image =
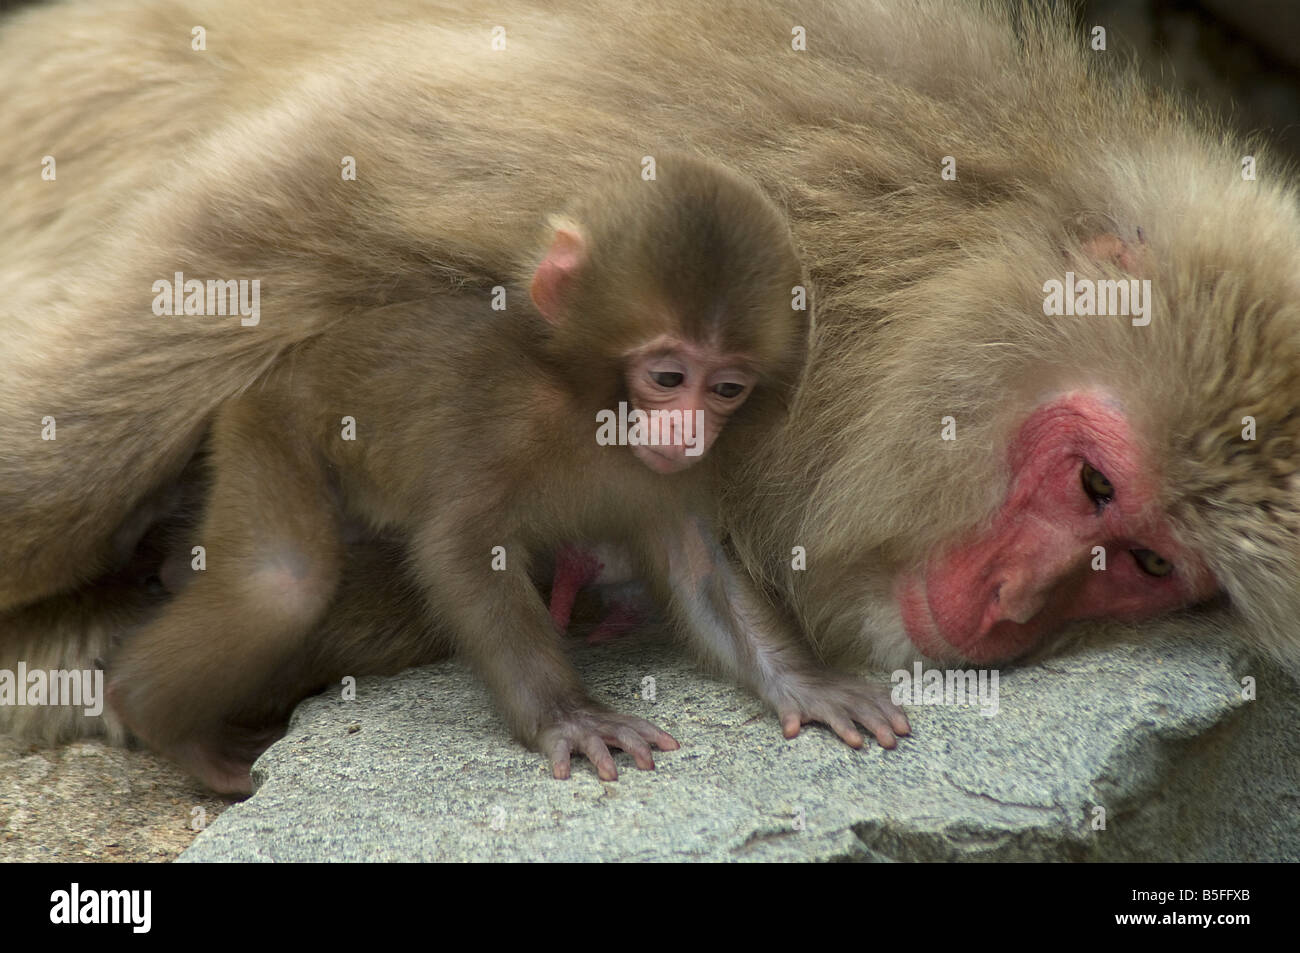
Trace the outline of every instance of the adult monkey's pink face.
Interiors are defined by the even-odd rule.
[[[985,663],[1021,656],[1068,621],[1105,617],[1133,621],[1202,602],[1220,588],[1202,559],[1179,543],[1158,502],[1155,476],[1124,416],[1103,394],[1084,391],[1066,394],[1042,405],[1020,426],[1010,445],[1008,491],[990,526],[941,553],[923,568],[899,577],[894,588],[905,630],[913,645],[927,657]],[[1096,547],[1104,548],[1105,562],[1102,570]]]

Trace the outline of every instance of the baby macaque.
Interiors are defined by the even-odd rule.
[[[342,578],[347,543],[371,533],[399,540],[431,619],[486,681],[515,735],[550,759],[555,778],[568,777],[572,753],[585,754],[603,780],[618,777],[610,747],[629,752],[642,770],[654,767],[651,748],[676,749],[675,739],[649,722],[612,711],[585,693],[529,572],[566,540],[613,541],[626,550],[671,622],[709,659],[739,678],[777,709],[788,737],[808,720],[826,721],[848,744],[863,744],[855,720],[889,747],[908,724],[885,690],[823,668],[732,570],[712,531],[714,492],[742,449],[732,427],[748,442],[779,419],[806,357],[810,316],[795,305],[802,272],[785,219],[756,187],[719,166],[685,157],[661,160],[658,179],[596,186],[583,204],[551,222],[545,242],[498,312],[482,297],[464,294],[367,311],[322,333],[220,409],[209,437],[213,485],[198,535],[207,552],[207,567],[179,591],[165,613],[128,640],[108,664],[110,703],[132,730],[222,791],[247,791],[249,761],[258,748],[232,726],[248,726],[320,623]],[[708,452],[709,466],[689,466]]]

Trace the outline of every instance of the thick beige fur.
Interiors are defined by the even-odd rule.
[[[991,516],[1006,485],[1004,446],[1015,425],[1046,396],[1077,385],[1109,391],[1143,438],[1180,537],[1205,553],[1249,639],[1282,658],[1300,654],[1300,218],[1292,177],[1265,152],[1156,96],[1052,18],[957,0],[746,2],[688,0],[474,4],[135,0],[57,4],[20,13],[0,28],[0,209],[0,606],[17,606],[79,586],[112,564],[112,535],[151,488],[179,470],[216,407],[333,320],[509,273],[539,220],[607,164],[678,149],[716,156],[761,183],[789,214],[818,295],[818,332],[810,373],[782,438],[755,448],[751,472],[736,481],[730,513],[735,544],[752,572],[790,605],[824,655],[891,665],[910,653],[887,591],[892,576]],[[1084,243],[1104,233],[1138,244],[1157,299],[1150,327],[1134,329],[1127,318],[1046,318],[1041,284],[1070,268],[1119,273],[1085,257]],[[260,327],[154,317],[149,283],[180,269],[196,277],[261,277],[265,289]],[[0,621],[0,667],[96,645],[75,626],[28,627]],[[937,440],[942,415],[958,420],[957,442]],[[38,439],[45,414],[59,419],[57,442]],[[808,570],[789,569],[791,547],[808,547]],[[57,157],[58,181],[40,180],[43,155]],[[342,156],[356,156],[358,181],[340,180]],[[1258,181],[1241,180],[1244,154],[1257,157]],[[206,27],[207,51],[190,50],[192,26]],[[1258,440],[1241,440],[1244,415],[1256,417]],[[808,50],[791,50],[792,27],[806,29]],[[956,158],[957,181],[941,180],[940,161]],[[492,27],[505,27],[506,50],[492,50]]]

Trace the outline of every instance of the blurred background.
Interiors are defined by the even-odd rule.
[[[1095,25],[1106,26],[1109,51],[1135,56],[1143,73],[1154,82],[1204,103],[1245,133],[1258,133],[1276,145],[1300,167],[1300,0],[1087,0],[1075,15],[1084,33]]]
[[[1082,34],[1098,24],[1106,27],[1109,53],[1135,57],[1143,72],[1153,81],[1205,104],[1244,132],[1262,134],[1300,167],[1300,0],[1081,0],[1040,0],[1072,8]],[[51,0],[0,0],[0,17],[7,11]],[[483,0],[463,0],[470,5]]]

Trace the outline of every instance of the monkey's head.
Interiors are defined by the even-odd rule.
[[[731,420],[731,429],[775,426],[798,381],[806,359],[811,324],[800,262],[785,218],[757,187],[715,164],[686,156],[661,159],[655,180],[630,178],[593,187],[593,194],[570,214],[552,219],[545,250],[530,279],[530,297],[550,327],[550,354],[574,383],[599,394],[612,411],[620,400],[658,421],[662,439],[656,444],[634,444],[631,449],[644,464],[659,473],[676,472],[701,459]]]
[[[786,575],[814,630],[830,645],[889,666],[920,654],[945,661],[996,662],[1041,650],[1077,619],[1134,621],[1226,597],[1264,648],[1284,658],[1300,653],[1300,288],[1300,211],[1283,185],[1244,187],[1214,166],[1195,179],[1173,160],[1167,170],[1120,169],[1106,196],[1142,196],[1120,211],[1080,224],[1086,209],[1064,216],[1067,225],[1040,223],[970,237],[961,252],[890,301],[888,323],[825,319],[837,337],[818,352],[849,357],[815,361],[785,435],[783,484],[802,492],[795,522],[756,532],[757,545],[779,556],[796,543],[809,547],[809,570]],[[881,299],[862,297],[863,313]]]

